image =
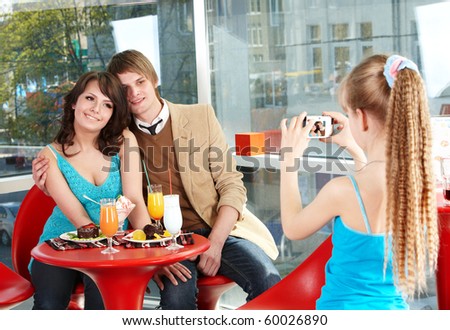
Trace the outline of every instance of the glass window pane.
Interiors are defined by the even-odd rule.
[[[194,36],[193,1],[119,1],[102,1],[103,5],[84,5],[84,2],[73,2],[59,9],[54,2],[30,1],[3,7],[0,17],[0,98],[2,105],[0,112],[0,176],[29,172],[32,159],[39,148],[33,150],[20,148],[2,147],[1,145],[41,146],[50,142],[58,131],[63,96],[82,73],[91,70],[104,70],[111,56],[117,51],[133,48],[140,50],[149,56],[159,74],[161,96],[169,98],[171,102],[188,103],[196,103],[198,98],[197,93],[196,58]]]
[[[429,41],[431,33],[421,37],[421,32],[427,29],[427,23],[418,21],[417,11],[420,6],[436,4],[435,0],[389,1],[319,0],[297,1],[261,1],[260,15],[253,15],[247,6],[241,6],[239,2],[228,2],[229,16],[226,21],[217,19],[217,15],[207,13],[207,23],[215,35],[210,46],[210,61],[214,62],[215,71],[211,77],[212,101],[225,132],[230,146],[234,146],[234,134],[244,132],[264,132],[270,136],[277,136],[281,119],[291,117],[305,111],[315,116],[325,111],[341,111],[335,95],[342,78],[363,58],[375,53],[399,53],[410,58],[418,64],[422,74],[425,69],[423,40]],[[288,248],[279,227],[279,178],[277,170],[265,163],[269,169],[240,168],[245,172],[244,179],[248,192],[249,206],[269,227],[283,253],[277,261],[280,269],[288,268],[287,263],[299,257],[303,242],[293,242]],[[305,204],[309,203],[323,184],[338,173],[317,173],[313,171],[299,175],[299,184]],[[312,141],[309,156],[337,160],[348,174],[347,153],[317,141]],[[438,95],[428,98],[432,114],[438,114],[443,104],[450,104],[450,78],[445,78],[441,85],[442,89]],[[254,36],[241,28],[260,26],[262,44],[255,48]],[[444,50],[430,55],[443,63],[448,63]],[[442,23],[442,37],[436,43],[446,39],[449,23]],[[447,65],[445,77],[450,77],[450,69]],[[425,74],[427,84],[434,83]],[[213,7],[213,12],[221,8]],[[450,15],[450,3],[447,11]]]
[[[372,35],[373,37],[372,30],[372,23],[370,22],[360,23],[361,35],[361,40],[365,40],[367,41],[372,40]]]

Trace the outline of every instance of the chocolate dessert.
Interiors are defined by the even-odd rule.
[[[164,229],[162,228],[157,227],[156,224],[152,224],[147,224],[143,229],[143,230],[146,235],[147,240],[154,239],[155,239],[154,233],[155,235],[155,233],[161,236],[164,234]]]
[[[77,229],[77,234],[78,238],[95,238],[99,236],[99,229],[95,224],[91,223]]]

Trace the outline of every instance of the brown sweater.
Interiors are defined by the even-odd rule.
[[[141,152],[141,156],[144,160],[147,167],[148,174],[151,184],[157,183],[162,185],[164,196],[171,193],[179,195],[181,209],[183,216],[183,225],[182,229],[188,231],[201,228],[208,228],[208,226],[195,211],[187,197],[182,184],[179,172],[179,168],[174,151],[171,122],[170,118],[162,130],[156,135],[151,135],[143,132],[135,125],[134,120],[130,125],[130,129],[136,136]],[[145,201],[147,198],[147,180],[145,174],[143,176],[143,186]],[[169,179],[169,163],[170,165],[170,171],[171,189]]]

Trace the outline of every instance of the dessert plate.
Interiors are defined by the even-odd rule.
[[[154,243],[163,242],[171,240],[172,237],[163,237],[159,239],[154,238],[156,239],[144,240],[137,240],[132,238],[132,233],[130,233],[123,237],[123,239],[130,242],[139,243]]]
[[[101,233],[100,234],[98,237],[94,238],[79,238],[77,235],[77,231],[71,231],[61,234],[59,237],[64,240],[78,243],[89,242],[95,242],[106,239],[106,236]]]

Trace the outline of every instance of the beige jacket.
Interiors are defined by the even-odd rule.
[[[242,181],[242,174],[236,170],[236,163],[228,147],[224,134],[211,106],[198,104],[194,105],[178,105],[166,101],[169,107],[175,151],[183,185],[188,198],[195,210],[209,226],[213,226],[218,214],[218,209],[223,205],[228,205],[236,209],[241,215],[230,235],[247,239],[253,242],[262,248],[270,258],[276,259],[279,253],[273,238],[266,226],[254,215],[245,208],[246,198],[246,190]]]

